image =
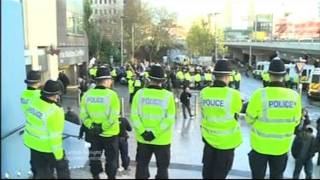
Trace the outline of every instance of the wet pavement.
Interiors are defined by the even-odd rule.
[[[203,143],[201,139],[200,128],[200,115],[193,119],[183,119],[180,103],[177,103],[177,117],[174,134],[173,141],[171,145],[171,165],[169,171],[169,178],[201,178]],[[66,138],[64,143],[70,162],[72,169],[72,178],[91,178],[87,164],[87,148],[82,140],[70,137],[71,138]],[[235,151],[235,156],[233,166],[228,178],[251,178],[251,176],[247,154],[251,151],[249,140],[250,127],[246,124],[245,120],[240,120],[243,138],[243,142]],[[262,87],[262,82],[251,78],[242,77],[240,89],[243,98],[248,100],[255,89]],[[309,104],[309,101],[304,93],[303,98],[303,106],[307,108],[313,125],[315,125],[316,118],[320,117],[320,107],[313,104]],[[126,86],[119,85],[115,85],[115,89],[118,93],[120,98],[124,99],[125,116],[129,118],[130,112],[130,106],[128,102],[128,92]],[[77,107],[77,98],[72,98],[78,93],[71,88],[65,97],[63,103],[63,107],[71,106],[76,113],[80,110]],[[129,154],[132,160],[134,160],[136,149],[136,141],[133,132],[129,132]],[[289,151],[289,158],[284,176],[287,178],[291,178],[293,173],[294,165],[294,160]],[[191,100],[192,112],[199,114],[199,108],[196,104],[196,100],[199,92],[193,91],[193,95]],[[119,178],[134,178],[134,166],[131,166],[132,171],[119,173]],[[317,156],[317,154],[313,159],[314,168],[313,173],[314,178],[320,178],[320,167],[315,165]],[[78,130],[76,125],[69,125],[70,127],[66,126],[69,134],[77,135]],[[154,164],[155,160],[153,156],[151,163],[150,170],[152,179],[154,177],[156,170]],[[304,178],[304,172],[301,171],[300,178]],[[78,151],[68,154],[68,151],[74,151],[75,148]]]

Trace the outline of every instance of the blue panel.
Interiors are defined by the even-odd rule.
[[[1,82],[1,105],[1,137],[3,138],[5,135],[24,123],[24,119],[23,114],[20,108],[20,96],[26,85],[23,82],[25,78],[25,62],[24,57],[23,20],[22,5],[20,0],[1,0],[1,15],[2,19],[1,24],[1,45],[1,57],[2,61],[1,72],[2,77]],[[4,178],[4,173],[8,172],[11,178],[17,178],[17,172],[21,171],[21,176],[26,177],[29,170],[29,156],[28,149],[24,147],[21,137],[18,133],[16,133],[2,140],[1,145],[1,177]]]

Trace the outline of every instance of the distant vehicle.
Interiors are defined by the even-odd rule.
[[[298,76],[298,73],[296,69],[296,65],[292,63],[288,64],[285,64],[285,67],[288,74],[289,74],[290,80],[291,81],[293,82],[295,77]]]
[[[256,68],[253,72],[253,77],[259,79],[261,79],[261,76],[263,73],[268,71],[270,62],[268,61],[259,61],[258,63],[257,61]]]
[[[189,63],[189,57],[186,55],[177,55],[173,60],[173,62],[181,64],[184,64],[186,59],[187,63]]]
[[[311,80],[315,67],[314,65],[310,65],[306,64],[308,65],[304,65],[301,72],[300,77],[300,83],[302,84],[303,88],[303,89],[307,89],[309,84],[311,83]]]
[[[196,64],[203,66],[208,66],[212,65],[212,57],[210,56],[202,56],[198,57],[196,61],[197,63]]]
[[[308,93],[308,97],[311,98],[315,99],[320,100],[320,68],[315,68],[311,79],[311,83],[309,85]]]

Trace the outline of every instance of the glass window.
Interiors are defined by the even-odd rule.
[[[102,0],[100,0],[100,4],[102,4]]]
[[[109,10],[109,14],[111,15],[112,14],[112,10],[110,8]]]
[[[105,8],[104,10],[104,14],[106,15],[107,14],[107,10]]]
[[[103,10],[100,10],[100,15],[103,15]]]
[[[116,14],[116,9],[113,9],[114,14]]]
[[[104,4],[107,4],[107,0],[104,0]]]
[[[116,4],[116,0],[113,0],[114,4]]]
[[[109,0],[109,4],[111,4],[111,0]]]
[[[97,0],[95,0],[95,4],[97,4]]]
[[[96,8],[95,10],[95,14],[98,14],[98,10]]]
[[[67,33],[70,34],[80,34],[80,35],[84,34],[83,27],[83,0],[66,0],[66,15]],[[97,11],[95,8],[95,13],[97,13]]]

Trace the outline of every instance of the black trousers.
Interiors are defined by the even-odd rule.
[[[137,152],[137,156],[136,175],[136,179],[147,179],[150,177],[149,168],[148,168],[150,160],[151,160],[152,154],[155,154],[156,159],[157,171],[156,179],[168,179],[168,170],[170,162],[170,145],[153,145],[138,143]]]
[[[114,179],[116,176],[117,169],[118,165],[119,151],[119,140],[118,136],[106,137],[102,137],[98,135],[96,135],[92,138],[91,142],[91,146],[89,150],[89,152],[90,170],[93,176],[99,175],[103,170],[101,160],[102,153],[104,149],[104,151],[106,159],[105,167],[106,173],[109,179]]]
[[[284,171],[285,171],[288,158],[287,154],[279,155],[278,156],[261,154],[253,150],[250,150],[252,151],[248,154],[249,158],[249,163],[253,179],[264,179],[265,177],[266,172],[267,164],[269,164],[270,174],[270,179],[282,179]]]
[[[227,176],[232,167],[234,156],[234,149],[224,150],[217,149],[213,147],[206,143],[205,144],[205,145],[203,153],[203,160],[202,158],[203,164],[202,175],[204,179],[225,179]]]
[[[68,161],[63,159],[59,165],[54,157],[53,153],[47,153],[41,152],[31,149],[31,162],[33,165],[35,173],[36,171],[34,178],[37,179],[54,179],[54,168],[56,169],[57,173],[57,178],[60,179],[70,179],[70,172],[69,170]]]
[[[235,84],[235,89],[239,90],[240,88],[240,81],[236,81],[234,82]]]
[[[186,108],[188,112],[189,114],[189,118],[191,115],[190,103],[189,105],[186,105],[182,103],[183,116],[185,120],[186,118]]]
[[[121,158],[122,163],[122,167],[125,169],[127,169],[130,163],[130,157],[128,155],[128,145],[127,138],[125,137],[119,137],[119,147]]]

